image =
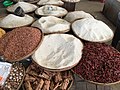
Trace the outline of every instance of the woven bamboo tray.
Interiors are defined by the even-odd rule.
[[[3,59],[1,60],[5,61],[14,62],[23,60],[32,55],[38,48],[41,44],[43,40],[44,35],[40,29],[38,28],[40,30],[41,34],[41,39],[39,43],[35,49],[27,55],[18,59],[14,60],[8,60],[4,58],[4,56],[0,56],[0,59],[2,57]]]

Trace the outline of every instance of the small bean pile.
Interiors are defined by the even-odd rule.
[[[75,67],[73,69],[74,72],[82,76],[84,79],[96,82],[103,83],[112,83],[120,80],[120,52],[119,52],[115,49],[109,45],[102,43],[94,43],[88,42],[90,43],[85,43],[85,45],[83,51],[83,56],[79,64]]]
[[[21,84],[25,75],[25,73],[23,65],[20,63],[13,63],[10,73],[6,81],[5,82],[4,86],[3,87],[1,86],[0,90],[18,90],[18,88]]]
[[[9,60],[10,61],[19,59],[24,57],[32,52],[39,44],[41,40],[42,36],[42,35],[39,29],[30,27],[22,27],[14,29],[13,30],[2,36],[4,37],[0,38],[0,55],[3,55],[5,59]]]
[[[56,72],[52,72],[41,69],[39,66],[32,62],[32,63],[28,68],[26,72],[25,78],[24,81],[24,85],[26,90],[68,90],[72,84],[73,79],[71,71]]]

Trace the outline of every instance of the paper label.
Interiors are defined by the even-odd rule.
[[[0,62],[0,85],[4,85],[4,83],[6,80],[10,72],[12,65],[12,64],[5,62]]]

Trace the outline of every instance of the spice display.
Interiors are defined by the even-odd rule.
[[[72,84],[73,80],[73,79],[71,71],[56,72],[52,72],[41,69],[36,63],[32,62],[32,63],[28,68],[26,72],[26,75],[24,81],[24,85],[26,90],[68,90],[68,87],[69,89]]]
[[[61,6],[65,3],[61,0],[41,0],[36,4],[41,5],[56,5]]]
[[[92,18],[83,18],[85,19],[77,20],[74,22],[73,21],[72,28],[73,32],[80,38],[87,41],[94,42],[104,42],[108,41],[112,39],[114,34],[112,30],[110,29],[108,25],[107,25],[102,21]]]
[[[54,16],[48,16],[46,17],[42,17],[36,21],[32,24],[33,27],[37,27],[41,29],[43,33],[47,34],[52,33],[58,33],[59,32],[64,33],[69,31],[70,29],[70,23],[63,19],[58,18]]]
[[[53,5],[45,5],[39,8],[35,11],[36,14],[42,16],[52,16],[61,17],[65,16],[68,12],[67,10],[61,7]]]
[[[31,24],[34,20],[34,18],[29,15],[25,14],[25,16],[23,17],[18,16],[13,14],[9,14],[3,18],[2,19],[1,21],[0,19],[0,26],[1,28],[5,28],[10,29],[23,26],[27,26]]]
[[[83,45],[81,41],[72,35],[66,34],[49,34],[51,35],[46,35],[43,40],[42,44],[38,48],[32,56],[33,59],[36,63],[45,68],[55,70],[53,69],[60,70],[66,70],[70,69],[76,65],[77,64],[78,64],[82,56],[82,53]]]
[[[2,86],[1,85],[0,90],[18,90],[18,89],[22,83],[23,79],[25,75],[25,73],[23,65],[20,63],[13,63],[12,66],[10,73],[6,81],[5,82],[4,86]]]
[[[76,20],[87,18],[94,18],[92,15],[86,12],[82,11],[72,11],[74,12],[70,12],[64,17],[65,21],[66,19],[67,21],[72,23]]]
[[[17,60],[24,57],[29,54],[34,50],[36,49],[36,48],[39,44],[42,38],[42,35],[39,29],[30,27],[19,27],[21,28],[17,28],[9,32],[3,36],[0,40],[0,54],[3,55],[3,56],[6,60],[13,61]]]
[[[16,11],[15,10],[19,7],[21,7],[25,13],[27,13],[35,11],[35,9],[39,8],[36,6],[36,5],[25,2],[19,2],[11,6],[7,7],[7,11],[12,12],[12,13]]]
[[[103,83],[112,83],[116,82],[120,80],[120,52],[119,52],[115,49],[109,45],[102,43],[92,43],[88,42],[87,44],[86,42],[83,50],[83,55],[81,60],[77,66],[73,68],[73,71],[79,75],[81,75],[84,79],[96,82]]]

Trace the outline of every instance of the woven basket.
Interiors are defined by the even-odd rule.
[[[44,69],[48,71],[56,72],[65,71],[70,69],[77,65],[79,62],[75,63],[74,65],[66,67],[67,68],[56,69],[52,69],[44,67],[39,65],[40,67],[40,68]],[[35,61],[34,63],[37,65],[38,65]]]
[[[111,83],[101,83],[88,80],[84,79],[83,77],[72,70],[71,69],[72,72],[85,81],[93,84],[100,85],[108,86],[109,85],[113,85],[119,83],[120,83],[120,81],[118,81]]]
[[[107,40],[103,40],[99,41],[101,40],[97,41],[91,41],[83,38],[79,36],[74,32],[72,24],[76,21],[81,19],[77,19],[71,23],[71,28],[75,36],[84,41],[91,42],[101,42],[99,43],[107,42],[111,40],[112,40],[112,39],[114,35],[113,36],[106,39]]]
[[[27,55],[18,59],[14,60],[10,61],[12,60],[8,60],[2,59],[5,61],[13,62],[18,61],[24,60],[25,59],[33,54],[38,48],[41,44],[43,39],[44,35],[40,29],[38,28],[40,30],[41,34],[41,39],[39,43],[35,49]],[[4,56],[2,57],[4,58]]]
[[[17,88],[11,87],[13,88],[8,90],[12,90],[19,90],[23,82],[25,74],[25,69],[23,65],[21,63],[22,66],[21,67],[23,71],[23,75],[21,81],[20,83],[19,81],[19,84]],[[11,76],[8,76],[5,82],[5,85],[2,87],[5,88],[5,89],[6,90],[6,88],[8,89],[7,87],[4,87],[8,84],[6,84],[7,80],[11,83],[14,83],[13,79],[10,80],[9,77]],[[16,68],[16,66],[14,66],[15,65],[20,65],[20,63],[18,61],[16,64],[15,62],[13,66],[12,68]],[[12,75],[16,73],[11,72],[10,71],[10,75],[12,73]],[[17,67],[19,68],[20,66]],[[16,77],[16,79],[17,79],[17,78]]]
[[[16,28],[21,27],[31,26],[31,24],[36,20],[34,19],[31,23],[23,26],[20,26],[11,28],[1,27],[2,28],[6,30],[7,31],[5,32],[10,31]],[[4,17],[1,17],[3,18],[0,18],[1,21]]]

